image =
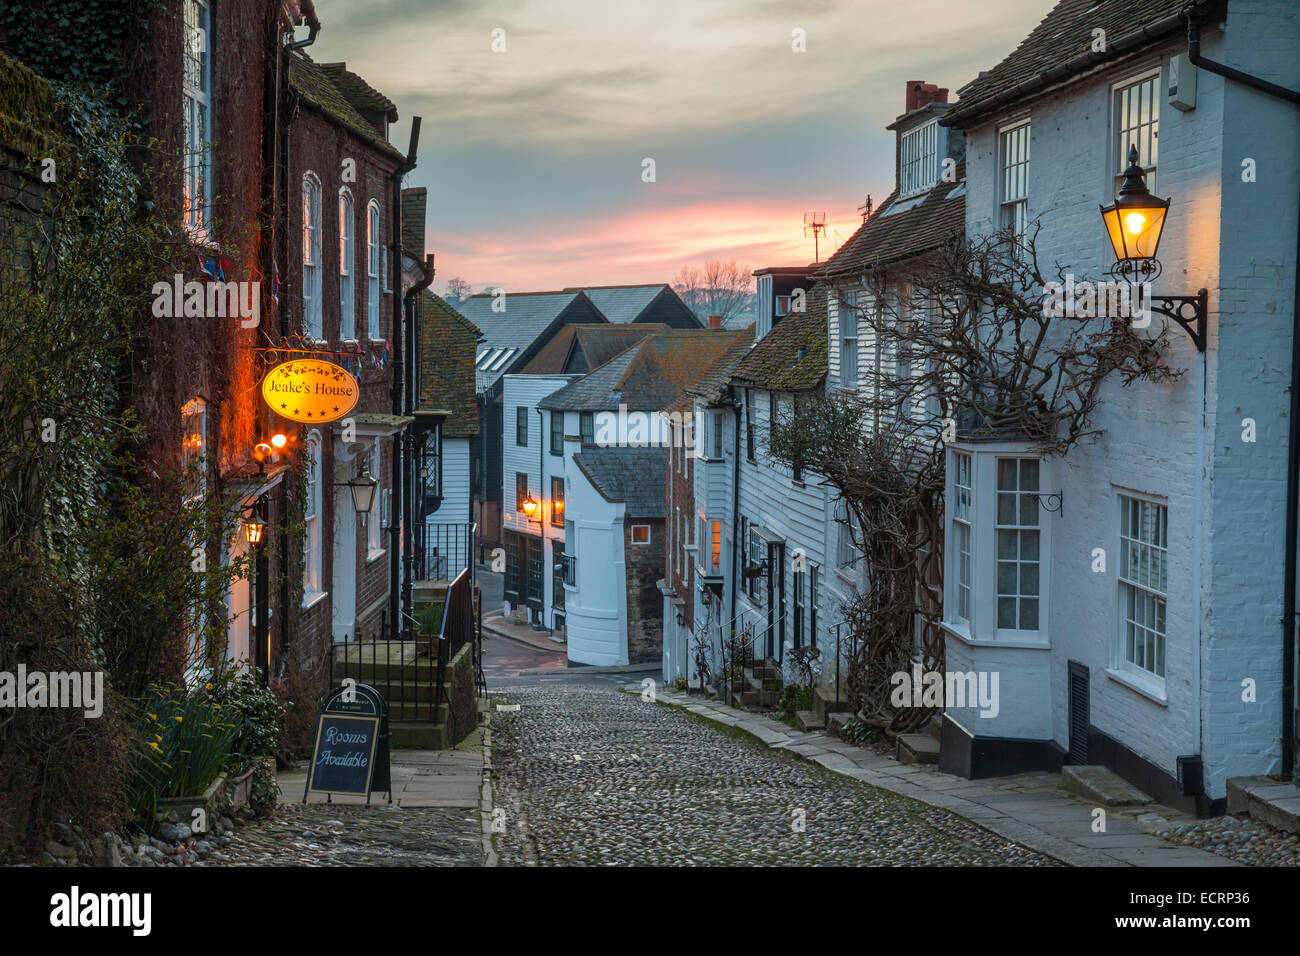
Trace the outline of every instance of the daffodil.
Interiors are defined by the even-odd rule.
[[[157,742],[150,742],[148,745],[156,751],[162,750]]]
[[[177,715],[172,717],[172,719],[179,723],[183,723],[183,716]]]

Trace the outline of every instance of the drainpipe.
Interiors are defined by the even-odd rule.
[[[390,176],[393,215],[391,238],[393,281],[393,325],[390,333],[393,375],[391,389],[393,415],[403,415],[405,392],[403,336],[403,314],[406,298],[402,291],[401,192],[403,177],[417,166],[416,156],[422,117],[413,116],[407,155]],[[403,619],[399,615],[399,599],[409,586],[401,581],[401,549],[405,519],[404,445],[409,439],[404,430],[394,437],[391,468],[393,484],[389,520],[390,524],[389,571],[389,619],[392,623],[392,636],[399,636],[403,631]]]
[[[1294,279],[1292,361],[1289,401],[1288,450],[1284,562],[1284,603],[1282,619],[1282,776],[1292,778],[1294,767],[1294,722],[1296,718],[1295,690],[1297,521],[1300,517],[1300,206],[1298,206],[1297,241],[1297,261]],[[1188,59],[1195,66],[1293,104],[1300,104],[1300,93],[1205,58],[1200,53],[1200,26],[1195,14],[1195,3],[1183,8],[1181,14],[1188,24]]]
[[[411,490],[402,496],[402,528],[410,530],[402,538],[404,575],[401,589],[403,620],[412,620],[413,614],[414,529],[415,450],[413,434],[410,427],[395,439],[395,448],[402,442],[406,443],[407,456],[395,455],[395,468],[402,460],[408,464],[408,472],[403,487]],[[435,275],[434,254],[428,253],[425,259],[423,278],[404,294],[405,301],[407,346],[406,353],[413,369],[404,392],[404,415],[411,415],[415,405],[414,387],[415,339],[415,319],[417,303],[421,293],[431,285]]]
[[[277,176],[282,164],[284,175],[279,176],[278,196],[280,207],[272,217],[272,248],[286,266],[281,272],[282,284],[288,276],[288,229],[281,230],[277,240],[275,232],[281,216],[287,217],[289,208],[289,180],[291,129],[299,108],[300,97],[288,84],[288,60],[290,52],[312,46],[320,29],[320,23],[312,11],[306,17],[309,30],[308,37],[285,45],[283,51],[277,54],[276,122],[279,122],[281,85],[288,101],[279,144],[280,156],[275,168]],[[291,600],[289,546],[287,524],[290,502],[289,482],[281,480],[279,488],[279,601],[281,612],[278,627],[281,652],[276,676],[284,678],[292,642],[290,604]],[[282,301],[279,316],[281,337],[290,335],[289,313]]]

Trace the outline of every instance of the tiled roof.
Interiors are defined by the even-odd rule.
[[[629,348],[638,340],[648,335],[668,331],[668,326],[655,323],[630,325],[570,325],[560,330],[520,372],[524,374],[562,374],[574,372],[582,374],[594,370]]]
[[[445,411],[449,413],[443,424],[444,437],[471,437],[478,434],[478,413],[476,399],[474,365],[480,331],[439,296],[427,290],[422,295],[422,307],[419,323],[419,386],[418,407],[422,410]]]
[[[629,410],[662,411],[674,405],[694,382],[745,333],[728,330],[672,330],[645,338],[601,367],[551,394],[538,403],[540,408],[574,410],[616,410],[625,404]]]
[[[390,124],[398,120],[398,112],[394,103],[381,93],[373,88],[360,76],[347,70],[345,62],[319,64],[320,68],[351,103],[360,111],[382,113]]]
[[[605,447],[587,445],[573,456],[573,461],[600,494],[608,501],[626,503],[626,517],[645,518],[664,518],[666,514],[667,449],[661,446],[635,447]]]
[[[504,301],[504,311],[493,311],[493,304],[499,300],[492,292],[472,296],[453,304],[454,308],[475,325],[483,334],[476,361],[476,386],[479,392],[489,388],[520,355],[531,346],[564,311],[573,304],[581,293],[565,292],[541,292],[537,293],[506,293]]]
[[[755,325],[751,324],[740,330],[734,345],[724,353],[690,385],[685,389],[689,397],[697,397],[708,403],[716,403],[722,399],[733,373],[749,352],[754,340]],[[668,411],[679,410],[671,407]]]
[[[1179,12],[1190,3],[1186,0],[1061,0],[1006,59],[958,91],[961,100],[940,121],[945,126],[960,126],[989,111],[1007,105],[1063,80],[1186,29]],[[1105,30],[1105,51],[1093,52],[1095,30]],[[1203,8],[1220,5],[1222,0],[1191,0]]]
[[[964,197],[965,193],[965,161],[956,165],[956,182],[941,182],[922,197],[911,197],[899,202],[896,190],[879,208],[821,268],[816,278],[858,275],[870,267],[908,258],[964,233],[965,223]]]
[[[634,322],[664,289],[668,288],[667,284],[585,287],[571,287],[565,290],[571,292],[584,291],[610,323],[623,324]]]
[[[806,312],[788,314],[741,359],[732,375],[732,381],[737,384],[783,391],[802,391],[820,387],[827,373],[828,354],[826,305],[823,286],[819,282],[809,293]]]
[[[382,150],[400,159],[405,159],[404,155],[384,139],[369,123],[322,69],[301,51],[294,51],[290,56],[289,82],[303,97],[350,131],[367,140]]]
[[[424,245],[427,198],[427,190],[423,187],[403,189],[401,193],[401,238],[404,252],[423,264],[425,251]]]

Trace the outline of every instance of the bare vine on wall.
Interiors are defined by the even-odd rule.
[[[1092,419],[1106,382],[1165,382],[1180,375],[1167,364],[1168,328],[1142,332],[1129,317],[1060,315],[1044,306],[1049,282],[1064,283],[1067,270],[1055,263],[1050,272],[1039,263],[1036,229],[1019,239],[1008,232],[946,243],[913,260],[871,267],[853,281],[831,289],[839,307],[842,363],[857,349],[856,381],[830,395],[792,403],[773,425],[767,447],[772,459],[819,474],[840,494],[842,517],[862,566],[861,587],[843,608],[854,638],[846,682],[850,703],[866,720],[895,734],[915,730],[931,715],[931,709],[893,706],[890,677],[919,661],[925,671],[943,672],[943,556],[945,443],[961,438],[1017,441],[1044,455],[1064,456],[1073,445],[1101,436]]]

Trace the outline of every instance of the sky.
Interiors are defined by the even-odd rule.
[[[819,258],[826,259],[862,223],[858,209],[869,194],[877,205],[893,188],[893,134],[883,128],[903,112],[906,81],[924,80],[956,91],[1011,52],[1051,8],[1055,0],[686,0],[316,0],[322,30],[308,54],[320,63],[342,61],[396,103],[400,117],[389,138],[405,153],[413,114],[423,117],[417,167],[405,184],[428,189],[426,249],[435,253],[439,292],[456,276],[479,288],[536,291],[572,286],[670,282],[682,266],[732,259],[751,269],[813,262],[815,246],[802,227],[805,212],[825,212],[827,227]]]

